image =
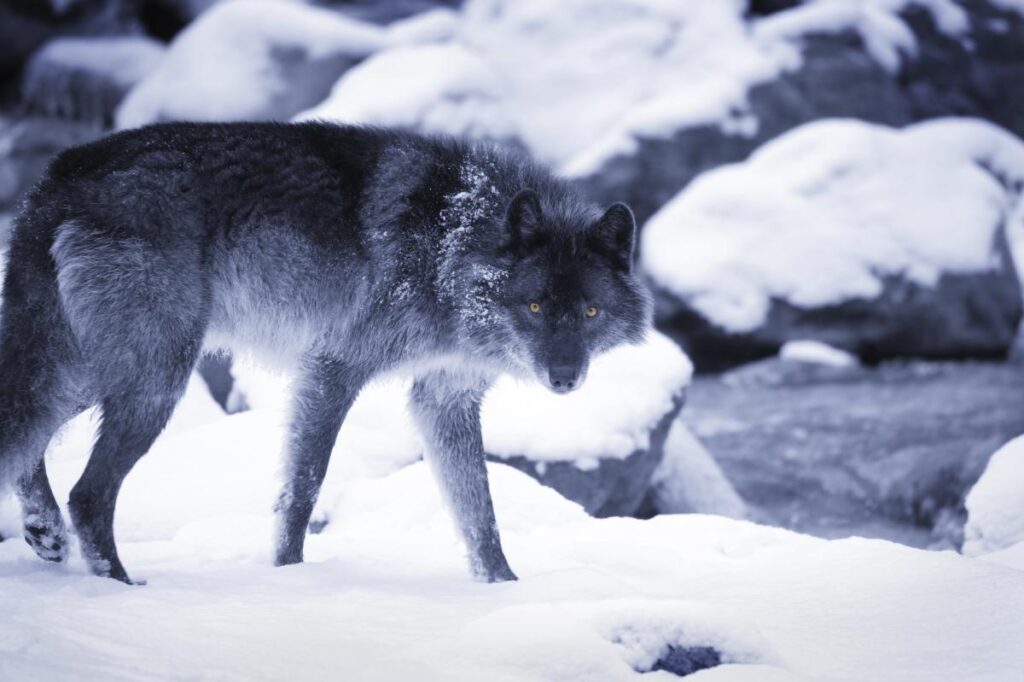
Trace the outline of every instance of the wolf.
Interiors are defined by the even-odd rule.
[[[12,484],[22,504],[25,538],[41,558],[61,562],[68,554],[67,530],[48,480],[43,455],[54,432],[88,406],[100,406],[102,422],[86,468],[70,493],[68,509],[84,558],[92,573],[132,583],[115,549],[113,522],[117,494],[126,476],[164,428],[201,353],[244,348],[298,369],[286,450],[285,479],[277,508],[276,565],[301,563],[305,533],[341,424],[362,387],[379,374],[411,374],[410,409],[425,440],[425,455],[467,548],[471,574],[483,582],[517,579],[503,554],[488,484],[480,426],[480,401],[495,377],[504,372],[534,378],[559,394],[577,390],[584,382],[591,357],[618,344],[640,342],[650,323],[651,299],[633,268],[636,224],[629,208],[620,202],[602,210],[526,155],[484,143],[386,129],[314,123],[167,123],[126,131],[60,153],[26,199],[12,230],[0,317],[0,483]]]

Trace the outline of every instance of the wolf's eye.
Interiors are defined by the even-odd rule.
[[[593,306],[587,306],[585,313],[588,318],[593,318],[597,316],[598,312],[597,307]]]
[[[530,302],[528,308],[529,306],[529,310],[533,313],[539,313],[541,309],[541,307],[539,303],[535,302]]]

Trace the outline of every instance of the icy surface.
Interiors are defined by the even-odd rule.
[[[749,112],[746,98],[750,88],[801,66],[800,41],[809,33],[852,31],[862,36],[870,54],[889,70],[897,69],[904,55],[916,53],[916,40],[898,13],[911,3],[931,12],[941,30],[956,38],[966,29],[966,14],[951,0],[817,0],[752,22],[743,18],[747,3],[742,0],[671,2],[640,0],[608,0],[597,6],[587,0],[552,3],[542,0],[472,0],[465,5],[453,39],[434,48],[398,48],[384,52],[342,77],[327,100],[305,115],[351,122],[398,123],[434,132],[468,133],[495,138],[516,137],[537,156],[573,175],[592,174],[610,156],[631,151],[638,137],[665,136],[687,125],[713,124],[735,135],[753,135],[759,123]]]
[[[993,455],[982,476],[968,494],[965,501],[968,515],[965,531],[964,554],[979,555],[1006,549],[1018,543],[1024,543],[1024,435],[1006,444]]]
[[[761,147],[745,162],[728,165],[703,174],[650,219],[642,235],[643,265],[658,284],[687,301],[706,318],[733,332],[752,331],[764,321],[773,297],[801,307],[817,307],[853,298],[873,298],[882,291],[884,276],[901,275],[918,284],[933,286],[944,272],[963,273],[990,270],[998,265],[993,246],[998,231],[1021,198],[1003,185],[1024,182],[1024,143],[992,124],[970,119],[940,119],[899,130],[850,120],[829,120],[807,124]]]
[[[522,579],[516,584],[482,585],[470,581],[452,528],[426,467],[420,463],[379,479],[350,479],[332,500],[334,522],[307,541],[307,564],[281,569],[270,567],[272,469],[276,466],[278,429],[255,413],[227,417],[171,439],[128,478],[117,518],[122,557],[146,587],[131,587],[89,576],[76,553],[67,567],[41,563],[19,539],[0,544],[0,610],[0,678],[5,680],[298,679],[549,681],[554,679],[635,680],[671,647],[714,647],[725,664],[701,674],[706,680],[1015,680],[1024,674],[1024,655],[1019,647],[1024,573],[992,563],[865,540],[827,541],[711,516],[670,516],[648,521],[588,518],[579,508],[524,475],[500,465],[489,465],[493,495],[507,553]],[[66,480],[59,480],[58,499],[67,497]],[[649,679],[676,679],[662,672]]]

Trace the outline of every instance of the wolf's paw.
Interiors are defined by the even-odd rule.
[[[25,522],[23,535],[25,540],[37,555],[44,560],[54,562],[62,562],[66,560],[68,555],[68,537],[62,521],[55,523],[44,523],[40,520],[35,519]]]

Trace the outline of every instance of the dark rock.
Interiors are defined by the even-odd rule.
[[[462,4],[461,0],[390,0],[384,3],[377,0],[323,0],[323,4],[351,17],[364,21],[384,25],[434,9],[441,8],[456,9]]]
[[[823,368],[803,363],[771,359],[715,377],[697,377],[689,391],[685,418],[745,500],[753,520],[825,537],[863,536],[884,538],[922,547],[958,547],[964,523],[963,499],[997,448],[1024,430],[1024,367],[1007,363],[887,363],[875,368]]]
[[[82,35],[119,35],[137,30],[132,3],[125,0],[74,0],[70,2],[55,4],[33,0],[4,0],[0,5],[0,82],[12,82],[29,56],[41,45],[56,36]]]
[[[710,647],[684,647],[669,645],[664,653],[655,663],[649,672],[664,671],[680,676],[686,676],[699,671],[721,665],[721,657],[718,651]]]
[[[71,146],[88,142],[98,138],[105,132],[102,128],[93,124],[42,117],[30,117],[16,120],[0,118],[0,174],[0,210],[10,210],[16,205],[20,198],[38,179],[51,159],[60,151]]]
[[[27,65],[22,80],[22,101],[25,111],[34,114],[85,121],[108,127],[112,125],[116,108],[129,90],[157,64],[164,51],[163,46],[150,39],[141,37],[61,39],[50,41],[34,54]]]
[[[776,354],[785,341],[814,339],[856,354],[869,365],[891,358],[912,357],[935,359],[1005,359],[1012,350],[1022,316],[1021,287],[1004,237],[996,243],[997,269],[967,274],[944,273],[933,288],[896,276],[885,277],[882,295],[873,299],[854,299],[816,308],[801,308],[779,299],[773,299],[765,323],[750,333],[732,334],[704,318],[684,301],[656,287],[656,321],[659,329],[682,345],[700,372],[717,371]]]
[[[557,491],[567,498],[581,504],[589,514],[599,517],[634,515],[641,507],[650,487],[652,475],[662,458],[664,445],[671,424],[683,406],[685,395],[680,395],[674,402],[673,406],[652,429],[648,448],[637,450],[624,458],[597,458],[597,467],[582,470],[573,461],[555,462],[538,462],[522,456],[498,457],[488,454],[490,460],[506,464],[520,470]]]
[[[965,4],[971,16],[971,31],[964,41],[950,37],[936,28],[930,14],[920,9],[907,10],[905,18],[917,37],[918,55],[905,55],[900,72],[889,73],[871,57],[858,33],[810,34],[803,41],[804,62],[799,69],[752,88],[748,95],[750,113],[758,120],[757,134],[747,137],[724,131],[718,123],[683,128],[666,138],[640,138],[634,152],[609,159],[597,173],[580,181],[583,187],[602,204],[619,199],[629,202],[641,223],[703,171],[745,158],[762,143],[804,123],[826,117],[849,117],[896,126],[938,116],[967,115],[988,119],[1024,137],[1024,21],[1017,13],[992,7],[987,0],[973,0]]]

